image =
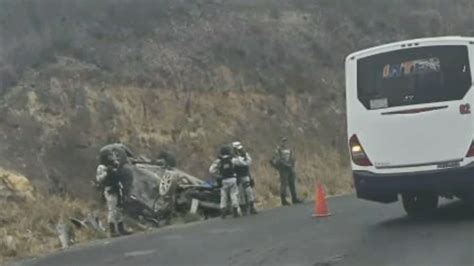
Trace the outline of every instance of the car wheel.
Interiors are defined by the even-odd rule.
[[[159,186],[159,198],[157,204],[154,208],[158,208],[159,211],[172,215],[175,211],[177,198],[176,192],[177,188],[177,181],[174,175],[167,171],[165,171],[162,175],[160,179]]]
[[[160,196],[164,197],[165,196],[169,196],[173,194],[175,192],[177,184],[176,178],[170,173],[167,171],[165,171],[161,177],[160,179],[159,192]]]
[[[425,215],[430,213],[437,208],[438,204],[439,197],[435,193],[429,192],[418,192],[416,193],[406,193],[402,194],[402,200],[403,206],[406,212],[410,216],[417,217]]]

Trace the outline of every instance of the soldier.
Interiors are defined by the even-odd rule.
[[[296,193],[295,181],[296,177],[295,170],[295,160],[293,154],[291,150],[288,146],[288,142],[287,138],[282,138],[280,146],[277,147],[271,161],[272,166],[279,171],[280,179],[280,189],[281,203],[285,206],[289,204],[286,198],[287,192],[287,187],[289,187],[292,199],[292,203],[295,204],[301,203],[301,200],[298,199]]]
[[[231,201],[233,216],[238,217],[242,214],[239,205],[239,192],[237,182],[237,177],[235,169],[236,166],[242,166],[247,165],[247,162],[243,161],[241,157],[233,156],[231,147],[226,145],[221,148],[219,157],[214,161],[210,167],[209,171],[213,176],[217,177],[217,181],[221,189],[220,191],[221,197],[220,203],[221,213],[222,218],[225,218],[227,214],[228,196],[229,194]]]
[[[255,202],[254,181],[250,174],[250,165],[252,160],[249,154],[244,150],[243,145],[237,141],[232,143],[234,149],[234,153],[248,164],[244,166],[236,166],[235,169],[239,185],[240,206],[243,214],[245,215],[249,212],[251,214],[257,214],[254,203]]]
[[[120,149],[116,147],[110,148],[113,146],[105,146],[101,151],[101,162],[97,168],[96,177],[97,182],[104,188],[104,196],[106,200],[108,212],[108,220],[110,236],[115,237],[121,235],[126,235],[130,233],[125,228],[123,221],[122,207],[127,193],[127,188],[123,185],[127,185],[131,182],[126,178],[130,176],[127,171],[127,167],[120,162],[122,153],[127,152],[124,150],[120,151]]]

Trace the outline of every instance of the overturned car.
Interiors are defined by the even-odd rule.
[[[123,208],[126,214],[131,217],[136,219],[146,221],[158,227],[161,223],[169,223],[173,217],[186,214],[191,212],[205,218],[218,216],[220,212],[219,203],[220,199],[219,188],[200,179],[176,168],[174,158],[166,153],[162,153],[157,160],[152,160],[142,156],[137,156],[133,154],[129,148],[122,144],[117,143],[104,146],[100,151],[100,159],[101,163],[105,163],[110,156],[117,158],[117,169],[123,177],[124,182],[123,203]]]

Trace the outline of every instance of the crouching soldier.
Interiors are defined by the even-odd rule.
[[[107,161],[101,160],[101,164],[97,167],[96,178],[97,182],[104,188],[104,196],[106,201],[108,213],[107,219],[109,226],[109,232],[111,237],[115,237],[121,235],[126,235],[130,233],[124,227],[122,209],[124,198],[124,194],[125,192],[123,184],[125,184],[124,176],[123,172],[125,171],[118,161],[116,153],[112,151],[107,157]]]
[[[216,160],[211,164],[209,171],[213,176],[217,177],[217,181],[220,187],[220,192],[221,198],[220,202],[221,214],[222,218],[225,218],[227,214],[228,194],[230,197],[233,215],[234,217],[238,217],[242,214],[239,205],[239,193],[237,181],[237,177],[235,167],[244,165],[248,164],[239,157],[234,157],[230,146],[223,146],[220,151],[220,154]]]
[[[234,149],[234,153],[242,159],[247,165],[243,165],[235,166],[235,169],[239,186],[240,205],[242,213],[245,215],[248,213],[253,214],[257,214],[255,207],[255,199],[254,182],[251,176],[250,171],[250,167],[252,159],[249,154],[245,151],[243,145],[237,141],[232,143]]]

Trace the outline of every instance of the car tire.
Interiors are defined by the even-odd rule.
[[[435,193],[429,192],[418,192],[414,193],[406,193],[402,194],[402,202],[404,209],[409,216],[416,217],[424,216],[431,213],[436,209],[438,205],[439,197]]]
[[[176,176],[166,170],[160,178],[159,189],[159,200],[158,200],[160,208],[163,212],[163,210],[172,215],[175,211],[177,198],[177,191],[178,183]]]
[[[177,185],[177,181],[174,175],[167,171],[165,171],[161,177],[160,180],[159,189],[159,193],[161,197],[171,196],[175,193]]]

